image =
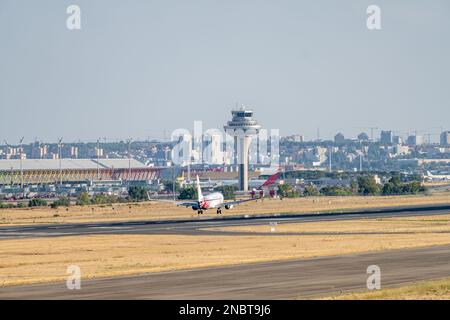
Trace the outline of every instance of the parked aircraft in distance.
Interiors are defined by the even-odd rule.
[[[445,175],[439,174],[435,175],[433,174],[429,171],[427,171],[427,173],[424,178],[429,181],[443,181],[450,180],[450,175]]]

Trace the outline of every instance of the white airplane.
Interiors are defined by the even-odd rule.
[[[425,177],[427,180],[436,181],[441,181],[450,180],[450,175],[435,175],[433,174],[429,171],[427,171],[427,173]]]
[[[203,211],[210,209],[216,209],[217,214],[222,214],[222,207],[228,210],[233,208],[236,205],[238,205],[244,202],[253,201],[257,200],[258,198],[247,199],[234,201],[224,202],[224,197],[222,193],[218,192],[211,193],[204,196],[202,193],[199,178],[197,175],[197,189],[198,197],[197,201],[194,201],[178,203],[176,204],[179,206],[191,207],[195,211],[196,209],[198,214],[203,214]]]

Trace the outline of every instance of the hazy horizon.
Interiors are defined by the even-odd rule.
[[[339,131],[347,137],[354,137],[361,132],[371,133],[369,127],[396,131],[401,135],[418,130],[419,134],[433,133],[432,140],[437,141],[436,133],[450,129],[450,43],[446,37],[450,27],[450,2],[438,0],[431,3],[415,0],[398,0],[297,1],[239,0],[227,1],[135,1],[131,4],[123,1],[36,1],[4,0],[0,2],[0,108],[1,114],[0,139],[15,145],[22,135],[27,143],[36,139],[51,142],[63,136],[65,141],[94,141],[99,137],[117,140],[131,137],[135,139],[162,138],[164,129],[168,137],[175,128],[193,129],[194,120],[202,120],[205,128],[222,129],[237,101],[255,110],[255,117],[265,129],[280,128],[280,135],[301,134],[308,140],[315,139],[319,127],[321,139],[329,139]],[[381,9],[382,30],[370,31],[366,28],[366,7],[376,3]],[[71,3],[81,7],[81,30],[70,31],[66,27],[66,9]]]

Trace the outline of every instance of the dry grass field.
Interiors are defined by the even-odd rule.
[[[173,203],[152,202],[89,206],[74,206],[67,208],[61,207],[57,209],[46,208],[0,209],[0,225],[13,225],[67,223],[138,220],[186,219],[197,217],[197,213],[189,208],[176,207]],[[393,206],[437,204],[450,204],[450,193],[438,193],[440,194],[414,196],[364,197],[359,196],[347,197],[317,197],[279,200],[267,199],[261,201],[245,203],[230,210],[223,211],[223,215],[231,215],[281,213],[293,213],[312,212],[335,211],[372,208],[379,208]],[[215,211],[209,211],[203,215],[216,216]]]
[[[209,228],[209,230],[226,231],[243,232],[258,233],[271,232],[296,235],[297,234],[347,235],[358,234],[377,235],[381,236],[388,235],[397,235],[410,233],[415,234],[433,234],[437,232],[446,232],[450,231],[450,216],[446,215],[436,215],[436,216],[402,217],[340,221],[305,223],[279,224],[275,226],[269,224],[264,225],[237,226],[218,228]]]
[[[374,291],[357,293],[345,294],[331,297],[325,299],[348,300],[371,300],[369,299],[378,300],[450,300],[450,279],[442,279],[444,280],[427,281],[397,288],[391,288]]]
[[[426,181],[422,183],[424,184],[423,185],[427,187],[446,187],[450,188],[450,181]]]
[[[147,273],[215,266],[336,255],[383,250],[450,244],[450,215],[439,216],[404,218],[387,218],[375,220],[360,220],[308,223],[289,225],[278,225],[274,234],[268,226],[252,227],[251,231],[260,231],[268,234],[242,235],[107,235],[5,240],[0,240],[0,285],[6,286],[11,285],[65,280],[68,265],[80,265],[83,279]],[[281,231],[293,233],[290,235],[276,235]],[[227,230],[237,230],[234,226]]]

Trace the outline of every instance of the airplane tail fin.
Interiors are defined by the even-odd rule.
[[[280,176],[280,172],[278,172],[274,174],[267,179],[260,187],[260,188],[263,187],[271,185],[275,183],[279,177]]]
[[[203,201],[203,197],[201,188],[198,174],[196,178],[197,180],[197,188],[198,200],[199,202]]]

